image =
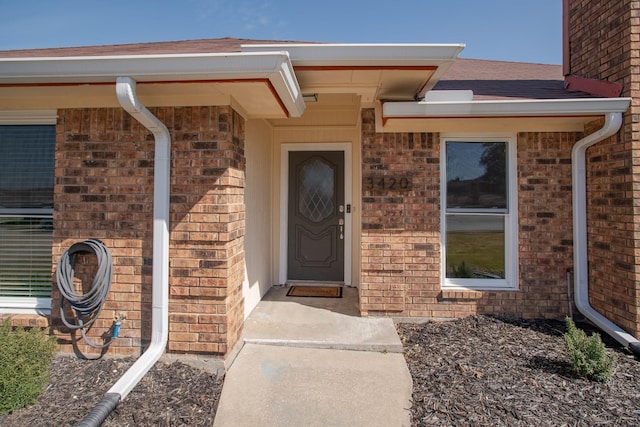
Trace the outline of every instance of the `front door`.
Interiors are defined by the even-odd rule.
[[[290,151],[289,156],[288,239],[287,271],[289,280],[330,281],[344,282],[344,151]]]

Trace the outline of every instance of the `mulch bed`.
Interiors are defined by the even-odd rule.
[[[537,320],[519,321],[477,316],[449,322],[397,325],[405,350],[405,356],[414,382],[412,416],[412,426],[598,426],[602,425],[623,426],[640,426],[640,362],[607,337],[601,336],[608,347],[608,353],[617,356],[617,367],[612,378],[606,383],[593,382],[575,375],[566,359],[562,335],[565,329],[563,322]]]
[[[216,379],[215,375],[180,362],[167,363],[159,362],[144,376],[138,384],[108,417],[102,425],[108,427],[145,426],[212,426],[222,386],[222,379]],[[134,362],[132,358],[109,358],[93,361],[81,360],[66,356],[58,356],[52,363],[50,380],[45,392],[34,405],[0,417],[0,426],[24,427],[31,426],[65,426],[74,425],[83,419],[100,400],[103,396]]]
[[[412,425],[418,426],[640,426],[640,363],[603,334],[609,353],[617,356],[617,367],[613,376],[607,383],[597,383],[575,376],[566,360],[562,335],[565,326],[562,322],[537,320],[525,321],[506,320],[487,316],[478,316],[447,322],[397,325],[405,350],[405,355],[413,380]],[[179,362],[169,364],[160,362],[150,371],[107,419],[102,426],[210,426],[213,422],[222,386],[222,380],[207,372]],[[96,361],[85,361],[67,357],[58,357],[53,362],[50,382],[44,394],[34,405],[0,417],[0,426],[72,426],[83,419],[134,360],[109,358]]]

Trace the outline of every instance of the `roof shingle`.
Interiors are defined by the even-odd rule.
[[[435,87],[436,90],[473,90],[475,100],[526,99],[561,99],[591,97],[588,93],[565,90],[561,65],[555,65],[457,58]],[[0,58],[66,57],[85,56],[154,55],[173,54],[224,53],[240,52],[242,44],[276,44],[299,43],[317,44],[312,42],[243,39],[227,37],[223,38],[110,45],[0,51]]]
[[[501,61],[457,58],[437,84],[434,90],[473,90],[475,100],[524,99],[561,99],[591,97],[588,93],[565,90],[564,85],[564,78],[561,65],[554,65]]]

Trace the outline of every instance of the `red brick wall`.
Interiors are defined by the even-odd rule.
[[[631,78],[629,68],[632,49],[637,51],[637,46],[633,46],[631,33],[632,13],[633,9],[638,9],[637,2],[630,0],[568,0],[568,12],[569,36],[569,73],[577,76],[623,84],[626,90],[630,88]]]
[[[171,162],[170,274],[170,329],[168,351],[223,355],[235,345],[242,325],[243,302],[241,292],[244,256],[242,247],[244,228],[244,120],[229,107],[159,108],[150,110],[168,127],[172,137]],[[125,112],[117,109],[60,110],[57,131],[54,229],[54,263],[72,243],[91,237],[100,238],[113,254],[114,272],[112,289],[102,314],[88,335],[96,341],[111,326],[113,317],[123,312],[127,316],[118,339],[108,350],[113,354],[137,354],[150,340],[151,311],[152,223],[154,145],[152,135]],[[71,344],[70,335],[61,325],[56,309],[52,313],[52,322],[62,343]],[[77,344],[80,351],[94,353],[81,341]],[[54,308],[58,305],[59,295],[54,286]],[[83,267],[79,264],[77,277],[92,278],[82,274]],[[84,269],[91,273],[91,257],[87,257],[90,265]]]
[[[572,188],[571,167],[571,151],[573,144],[583,136],[573,133],[529,133],[518,133],[518,198],[519,220],[519,262],[520,290],[513,301],[524,317],[563,317],[568,314],[567,269],[573,266]]]
[[[360,293],[361,311],[365,314],[416,316],[439,316],[434,310],[435,289],[439,288],[439,144],[437,136],[422,133],[402,134],[375,134],[374,111],[369,109],[362,112],[362,173],[364,178],[389,174],[400,176],[410,176],[413,188],[412,192],[384,192],[367,190],[363,182],[362,209],[362,264]]]
[[[518,179],[520,283],[518,291],[458,291],[441,289],[440,258],[440,143],[438,135],[421,133],[397,134],[376,134],[373,110],[364,110],[362,114],[363,203],[362,214],[362,278],[360,290],[361,310],[364,315],[385,315],[438,318],[453,318],[482,313],[503,314],[533,318],[560,318],[568,313],[566,278],[566,269],[572,265],[571,164],[570,160],[571,146],[581,135],[565,133],[522,133],[518,135]],[[414,186],[410,192],[387,192],[367,190],[367,177],[386,174],[409,175]]]
[[[640,270],[637,250],[639,239],[638,230],[640,199],[633,194],[640,177],[638,144],[640,128],[636,117],[639,112],[640,73],[637,66],[640,53],[640,40],[637,36],[640,32],[640,5],[637,1],[625,0],[615,1],[567,0],[565,12],[568,16],[570,74],[623,84],[622,96],[634,98],[630,109],[625,115],[623,127],[618,135],[589,149],[587,153],[588,169],[588,224],[590,279],[590,303],[600,312],[631,333],[640,336]],[[587,132],[593,131],[602,123],[595,123]]]

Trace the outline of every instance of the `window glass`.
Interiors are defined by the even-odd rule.
[[[0,129],[0,208],[53,208],[53,202],[55,131],[54,126],[46,125],[39,126],[35,125],[24,126],[2,125]]]
[[[487,142],[481,143],[457,142],[447,142],[446,146],[447,188],[447,196],[446,203],[447,209],[507,209],[507,180],[506,157],[506,142]]]
[[[446,222],[446,278],[468,278],[505,279],[505,232],[504,215],[447,215]]]
[[[443,286],[453,288],[486,289],[517,289],[517,198],[513,193],[515,186],[511,184],[516,178],[515,157],[510,144],[516,140],[509,137],[483,140],[476,138],[448,138],[444,135],[442,148],[443,160],[442,200],[443,206]]]
[[[52,221],[53,201],[55,138],[55,125],[1,125],[0,130],[0,297],[49,298],[51,286],[52,240],[53,225]]]
[[[51,283],[51,276],[52,218],[16,217],[0,217],[0,296],[19,297],[50,297]]]
[[[300,183],[299,190],[299,212],[306,218],[315,223],[319,223],[333,214],[335,209],[334,198],[335,200],[335,171],[324,159],[318,158],[313,158],[301,168],[299,176]]]

